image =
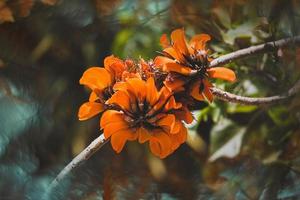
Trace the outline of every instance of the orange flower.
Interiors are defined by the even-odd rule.
[[[183,29],[176,29],[171,34],[171,38],[172,42],[171,45],[165,33],[161,38],[160,42],[163,49],[163,56],[157,56],[154,61],[155,65],[159,67],[164,71],[169,72],[169,74],[164,83],[170,90],[175,92],[184,90],[184,87],[187,87],[191,96],[198,100],[208,99],[210,102],[214,99],[210,89],[212,85],[208,80],[208,78],[218,78],[232,82],[235,81],[236,77],[234,72],[228,68],[222,67],[209,68],[209,63],[211,60],[208,56],[208,52],[206,48],[206,42],[211,39],[209,35],[205,34],[194,35],[188,44],[186,41],[185,34]]]
[[[112,88],[115,83],[120,80],[125,69],[125,65],[123,61],[117,58],[112,55],[105,58],[104,63],[104,68],[98,67],[92,67],[86,70],[80,80],[80,84],[84,85],[90,88],[92,91],[89,98],[89,101],[80,106],[78,114],[79,120],[85,120],[90,118],[98,114],[103,111],[104,111],[105,107],[105,102],[112,96],[113,92]]]
[[[136,63],[129,59],[125,61],[126,65],[126,71],[123,72],[122,80],[124,81],[129,78],[139,78],[145,80],[146,80],[151,77],[154,77],[154,70],[151,64],[151,67],[150,64],[142,59],[138,60],[140,61]]]
[[[162,158],[166,157],[176,149],[186,140],[187,132],[182,120],[189,124],[193,119],[190,112],[180,103],[175,102],[174,98],[171,94],[169,90],[164,87],[159,91],[157,89],[152,77],[145,81],[139,78],[130,78],[125,82],[119,82],[113,87],[116,91],[107,102],[115,107],[115,110],[108,110],[103,113],[100,123],[101,128],[104,130],[104,135],[106,139],[111,138],[111,144],[114,150],[118,153],[122,150],[127,140],[130,141],[137,140],[141,143],[148,141],[152,153]]]

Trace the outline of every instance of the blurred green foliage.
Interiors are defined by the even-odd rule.
[[[111,54],[121,57],[138,59],[142,57],[147,60],[153,59],[161,49],[159,45],[159,38],[164,33],[170,33],[174,28],[184,27],[189,36],[198,33],[208,33],[213,38],[209,45],[213,58],[252,45],[299,34],[300,14],[300,2],[295,0],[256,0],[252,1],[240,0],[207,0],[203,1],[183,0],[154,1],[146,0],[87,0],[29,1],[0,1],[0,176],[0,199],[181,199],[298,199],[300,183],[300,101],[299,96],[278,105],[258,106],[247,106],[217,101],[193,112],[196,120],[190,127],[189,140],[173,154],[164,160],[158,160],[149,153],[145,145],[140,145],[133,142],[129,143],[121,154],[114,154],[109,143],[66,178],[59,187],[52,191],[47,191],[48,184],[64,166],[99,134],[99,117],[85,122],[79,122],[77,118],[78,107],[87,99],[88,92],[78,82],[84,70],[91,66],[103,66],[103,58]],[[252,96],[270,96],[286,92],[300,76],[300,48],[293,45],[275,52],[254,55],[226,65],[237,72],[238,81],[232,85],[221,81],[214,82],[218,87],[239,95]]]

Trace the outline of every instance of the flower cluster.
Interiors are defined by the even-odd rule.
[[[78,115],[80,120],[86,120],[102,112],[100,125],[106,139],[110,138],[113,149],[118,153],[122,150],[126,142],[136,140],[140,143],[149,142],[149,146],[152,153],[161,158],[168,156],[177,149],[180,145],[186,141],[187,135],[187,130],[183,123],[192,123],[193,117],[188,108],[188,102],[177,96],[191,97],[196,101],[200,101],[207,100],[211,102],[214,98],[209,88],[213,86],[209,81],[210,78],[218,78],[230,81],[235,81],[235,73],[228,68],[222,67],[209,68],[209,64],[212,59],[209,56],[206,47],[206,42],[210,40],[210,36],[205,34],[196,35],[187,44],[183,28],[172,31],[170,43],[166,35],[161,36],[161,44],[163,48],[162,56],[158,56],[152,61],[147,62],[141,59],[138,62],[128,59],[124,61],[114,56],[106,57],[104,61],[104,67],[92,67],[86,70],[80,80],[80,83],[90,88],[91,92],[89,100],[80,107]]]

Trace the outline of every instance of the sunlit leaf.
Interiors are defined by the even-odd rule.
[[[229,113],[248,113],[253,111],[257,109],[258,107],[254,105],[244,105],[234,104],[230,104],[229,106],[228,104],[227,111]]]
[[[187,142],[186,140],[187,145],[188,145],[195,151],[199,153],[204,153],[206,149],[206,145],[202,138],[197,134],[196,130],[193,130],[189,129],[188,131]]]
[[[164,161],[156,157],[151,154],[149,154],[148,159],[148,163],[150,171],[156,180],[161,180],[165,178],[167,174],[167,170]]]
[[[243,137],[245,133],[245,129],[243,127],[237,134],[228,141],[220,148],[210,156],[209,161],[212,162],[222,157],[230,158],[234,158],[235,156],[239,154],[241,148]]]
[[[222,32],[222,36],[224,41],[229,44],[232,45],[234,45],[236,39],[239,38],[249,38],[250,42],[253,43],[258,43],[260,40],[255,33],[255,28],[260,24],[260,20],[258,19],[251,19],[251,21],[247,21],[233,29],[230,29],[226,32]]]
[[[226,9],[223,7],[217,7],[212,10],[213,14],[217,16],[218,20],[220,21],[222,25],[228,29],[229,29],[231,25],[231,21],[228,11],[229,13],[228,9]]]
[[[286,126],[294,121],[291,115],[290,114],[289,110],[287,110],[285,106],[280,106],[278,107],[274,107],[268,110],[268,113],[270,117],[271,117],[274,122],[275,123],[280,126]]]

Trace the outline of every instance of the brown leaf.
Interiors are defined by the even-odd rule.
[[[103,198],[104,200],[108,200],[115,199],[115,186],[112,174],[112,171],[111,170],[107,170],[106,173],[104,173],[105,176],[103,182]]]
[[[4,61],[0,58],[0,68],[4,68],[5,66],[5,65]]]
[[[0,24],[6,22],[14,22],[14,19],[13,14],[10,8],[5,5],[5,3],[3,4],[2,2],[0,5]]]
[[[18,0],[17,4],[18,6],[19,16],[22,17],[27,17],[29,15],[32,8],[34,4],[33,0]]]
[[[98,14],[103,16],[104,15],[108,15],[112,14],[113,10],[120,4],[121,0],[94,0],[97,12],[98,12]]]
[[[53,6],[54,5],[59,1],[57,0],[41,0],[41,2],[47,5]]]

